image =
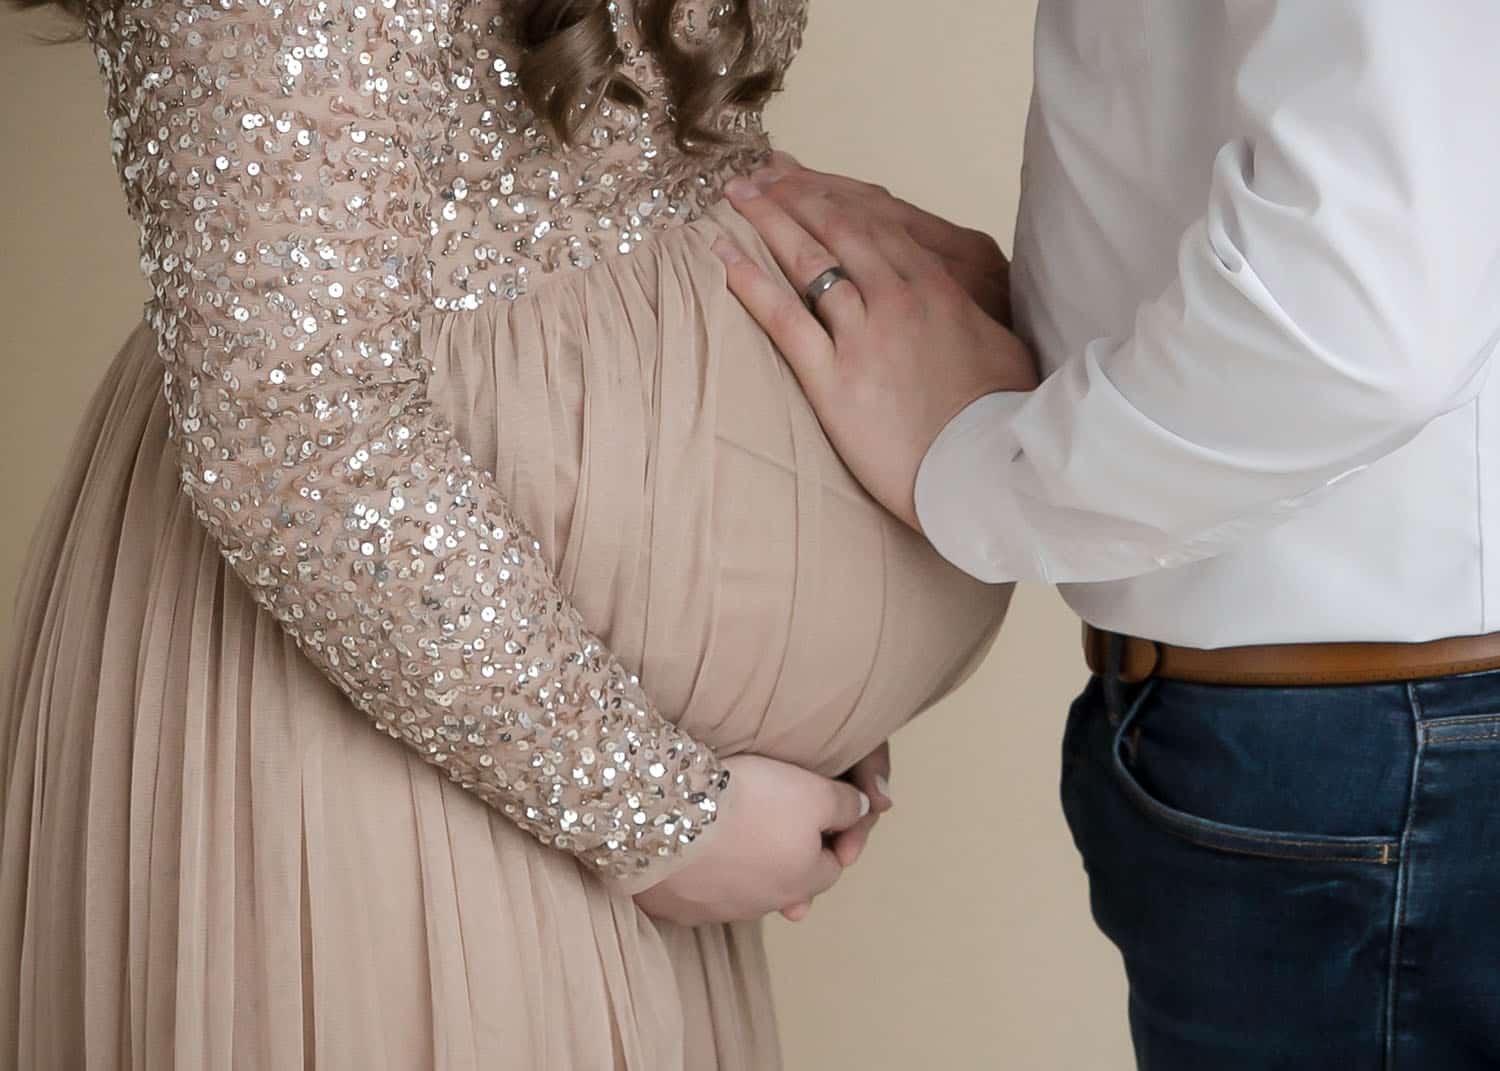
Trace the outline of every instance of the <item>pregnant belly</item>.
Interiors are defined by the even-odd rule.
[[[722,270],[708,245],[726,229],[762,259],[767,254],[738,216],[722,206],[705,218],[587,271],[546,277],[529,297],[431,320],[423,339],[434,365],[433,398],[545,548],[561,581],[588,622],[641,677],[661,711],[724,754],[754,750],[832,774],[845,768],[960,681],[987,646],[1004,614],[1010,590],[981,585],[954,569],[865,495],[835,455],[788,367],[724,287]]]

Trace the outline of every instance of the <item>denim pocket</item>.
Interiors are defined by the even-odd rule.
[[[1154,686],[1149,686],[1137,696],[1113,734],[1108,762],[1125,796],[1158,828],[1196,845],[1221,852],[1289,860],[1393,864],[1398,858],[1400,839],[1393,836],[1338,835],[1257,828],[1220,821],[1185,811],[1163,800],[1159,792],[1148,789],[1137,748],[1139,725],[1154,693]]]

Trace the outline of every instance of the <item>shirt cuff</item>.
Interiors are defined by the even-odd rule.
[[[1024,547],[1023,521],[1006,473],[1022,450],[1012,428],[1016,415],[1032,395],[1020,392],[997,392],[980,397],[962,410],[946,426],[930,446],[918,470],[914,496],[917,519],[926,538],[945,559],[975,578],[990,583],[1014,581],[1037,572],[1038,564]]]

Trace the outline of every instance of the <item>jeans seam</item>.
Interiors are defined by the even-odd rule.
[[[1400,977],[1401,940],[1404,928],[1412,866],[1409,842],[1416,822],[1423,763],[1427,739],[1422,729],[1422,704],[1415,684],[1408,684],[1407,691],[1414,738],[1414,752],[1407,809],[1401,837],[1390,937],[1385,1016],[1385,1036],[1384,1071],[1396,1071],[1397,1008]]]
[[[1474,465],[1476,504],[1475,517],[1476,537],[1479,548],[1478,558],[1479,584],[1479,606],[1480,632],[1488,631],[1488,596],[1486,571],[1485,476],[1483,441],[1483,409],[1476,399],[1472,404],[1474,419]]]

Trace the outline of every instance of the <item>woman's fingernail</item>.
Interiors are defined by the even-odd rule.
[[[726,263],[738,263],[744,260],[745,256],[738,246],[732,240],[721,237],[712,242],[711,251]]]
[[[875,780],[876,787],[881,796],[883,796],[888,804],[893,804],[889,783],[887,778],[883,776],[878,776]]]
[[[756,188],[758,192],[763,192],[781,179],[784,175],[781,171],[770,168],[763,168],[751,174],[750,181]]]
[[[725,190],[732,200],[749,200],[761,196],[761,190],[754,182],[742,177],[737,177],[726,185]]]
[[[859,792],[860,802],[859,816],[861,819],[867,816],[870,812],[872,808],[872,802],[869,796],[863,792]]]

